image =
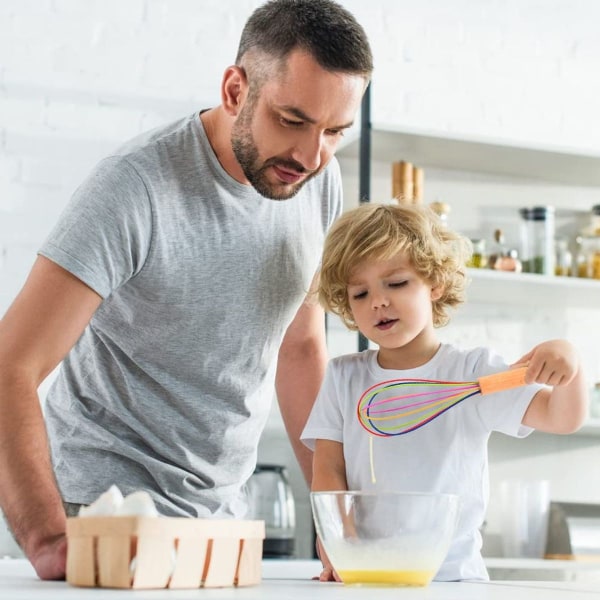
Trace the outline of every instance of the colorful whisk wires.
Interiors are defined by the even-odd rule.
[[[478,382],[456,382],[421,379],[395,379],[379,383],[366,390],[358,401],[357,414],[360,424],[371,434],[382,437],[402,435],[422,427],[460,402],[480,392]],[[404,393],[398,395],[399,390]]]

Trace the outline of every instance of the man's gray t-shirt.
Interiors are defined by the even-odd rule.
[[[48,395],[45,410],[56,476],[64,501],[88,504],[115,482],[124,493],[147,488],[163,515],[242,516],[246,508],[240,488],[253,471],[258,440],[265,423],[273,395],[277,354],[283,335],[305,297],[319,263],[325,232],[341,210],[340,170],[335,160],[290,200],[275,201],[264,198],[251,187],[235,181],[221,166],[209,143],[198,113],[137,139],[101,163],[79,189],[39,252],[75,275],[102,296],[103,301],[63,365]]]

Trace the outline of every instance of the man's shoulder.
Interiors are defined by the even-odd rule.
[[[193,116],[188,116],[166,123],[143,132],[125,142],[115,150],[115,154],[120,155],[125,155],[136,152],[161,141],[167,141],[172,137],[190,128],[193,120]]]

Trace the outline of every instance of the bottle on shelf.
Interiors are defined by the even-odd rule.
[[[600,419],[600,382],[596,382],[593,386],[591,391],[590,398],[590,403],[589,407],[590,417],[594,419]]]
[[[477,238],[475,239],[471,239],[472,249],[472,254],[467,266],[473,268],[484,268],[487,266],[486,245],[486,240],[482,238]]]
[[[551,275],[555,274],[555,258],[554,241],[555,233],[554,206],[536,206],[523,208],[519,210],[522,219],[521,224],[521,259],[524,272]]]
[[[555,239],[555,248],[556,252],[555,263],[555,275],[560,276],[573,276],[573,257],[571,252],[569,249],[569,240],[563,236]]]
[[[581,278],[589,278],[588,269],[588,257],[584,248],[583,239],[579,234],[576,238],[577,250],[574,259],[573,272],[574,270],[574,276]]]
[[[508,249],[506,253],[498,258],[495,262],[494,269],[503,271],[518,272],[522,272],[522,264],[518,257],[518,253],[516,249]]]
[[[436,201],[429,204],[430,208],[438,215],[441,221],[446,226],[448,222],[448,215],[450,211],[450,206],[446,202]]]
[[[503,231],[497,228],[494,232],[495,250],[488,258],[488,266],[493,269],[503,271],[522,272],[522,264],[518,257],[517,249],[508,249],[505,245],[505,241]]]
[[[581,230],[580,235],[576,237],[580,250],[578,254],[579,265],[581,270],[578,270],[578,275],[596,279],[600,279],[600,205],[594,205],[591,210],[590,219],[589,224]]]

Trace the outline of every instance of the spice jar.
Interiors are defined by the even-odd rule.
[[[581,231],[581,235],[577,237],[577,241],[580,247],[580,253],[586,258],[582,260],[582,264],[585,259],[585,276],[596,279],[600,279],[600,205],[594,205],[591,210],[590,220],[589,225]],[[584,269],[582,266],[582,273]]]
[[[500,256],[496,258],[493,269],[498,270],[516,272],[522,272],[522,266],[521,262],[518,257],[517,249],[509,249]]]
[[[443,225],[448,225],[448,215],[450,211],[450,206],[446,202],[436,201],[429,204],[429,206],[439,217]]]
[[[472,254],[467,266],[474,268],[483,268],[487,266],[486,245],[485,239],[471,239],[472,249]]]
[[[555,240],[556,255],[555,272],[556,276],[571,276],[573,273],[573,259],[572,254],[569,249],[569,242],[567,238],[560,237]]]
[[[524,272],[550,275],[554,275],[555,267],[554,237],[555,231],[554,208],[550,206],[538,206],[529,208],[523,208],[519,211],[522,219],[521,228],[521,259]]]
[[[596,419],[600,419],[600,382],[596,382],[591,391],[590,398],[590,403],[589,407],[590,417]]]

